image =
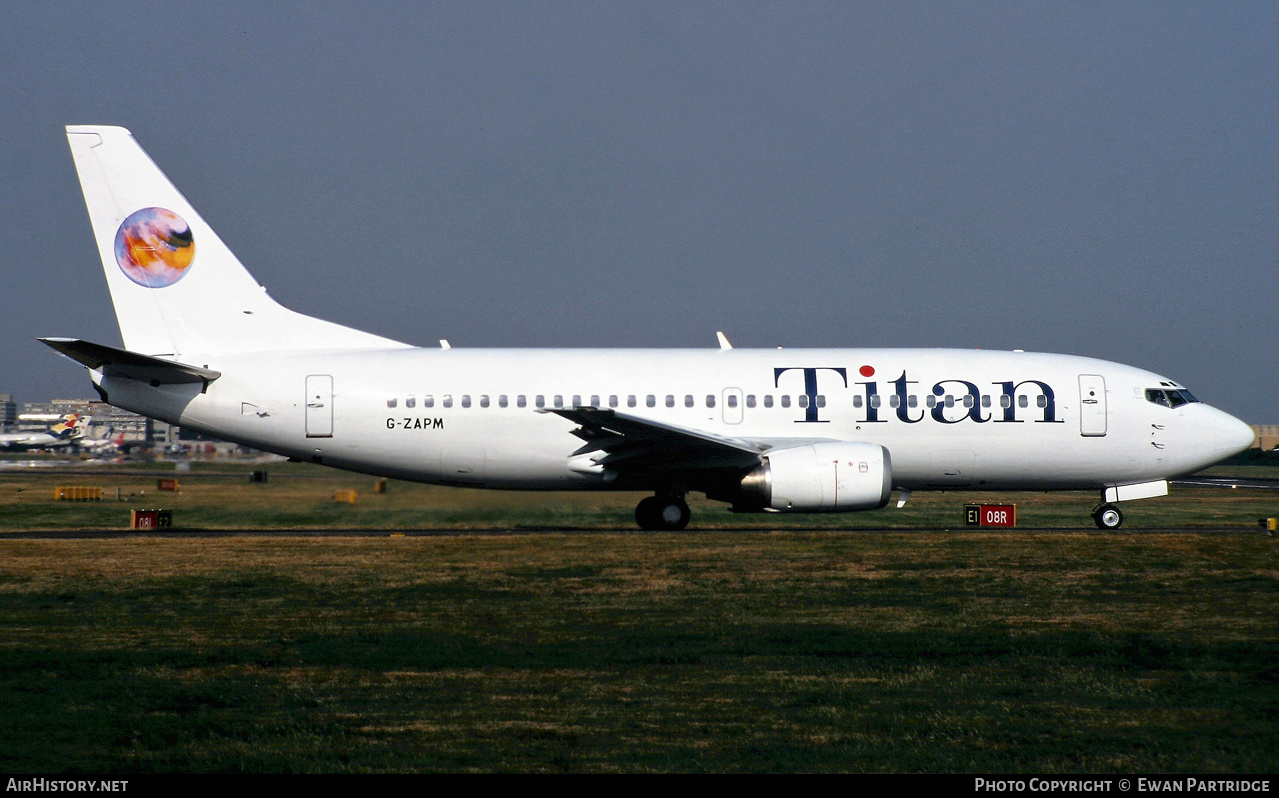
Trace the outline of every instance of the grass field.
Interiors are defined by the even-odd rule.
[[[184,527],[369,527],[381,529],[567,527],[569,532],[355,537],[149,536],[76,540],[20,540],[0,534],[0,768],[8,772],[416,772],[420,771],[725,772],[1274,772],[1279,766],[1279,579],[1275,541],[1256,526],[1257,517],[1279,514],[1272,499],[1233,492],[1190,492],[1130,505],[1126,531],[964,531],[963,494],[918,497],[905,509],[834,517],[742,517],[695,507],[697,532],[657,534],[630,532],[633,497],[478,493],[392,483],[386,494],[372,493],[373,480],[300,467],[271,467],[271,482],[258,486],[224,465],[218,477],[182,472],[182,491],[155,502],[155,477],[128,469],[68,481],[116,488],[133,501],[74,504],[51,501],[65,475],[0,472],[0,529],[121,528],[131,507],[168,506]],[[1023,525],[1083,529],[1094,496],[1015,496]],[[1152,531],[1167,518],[1214,528],[1177,534]],[[358,489],[356,505],[337,505],[334,490]]]

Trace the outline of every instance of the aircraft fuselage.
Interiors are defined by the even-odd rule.
[[[774,447],[816,439],[871,442],[892,452],[892,483],[899,488],[1090,489],[1155,480],[1193,472],[1237,451],[1243,431],[1237,420],[1199,401],[1171,407],[1148,399],[1148,390],[1185,390],[1153,372],[1077,356],[1003,351],[866,349],[636,350],[407,349],[381,352],[306,352],[186,357],[224,374],[209,385],[150,385],[108,377],[102,385],[113,404],[250,446],[328,465],[430,483],[516,489],[622,488],[587,462],[574,462],[574,423],[538,408],[605,406],[627,415]],[[652,490],[663,486],[644,483],[625,486]]]

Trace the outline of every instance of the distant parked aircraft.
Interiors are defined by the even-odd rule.
[[[0,434],[0,448],[21,450],[54,448],[70,446],[81,441],[92,420],[91,417],[75,414],[66,414],[59,422],[46,431],[25,432]]]

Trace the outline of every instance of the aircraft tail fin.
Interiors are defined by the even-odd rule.
[[[223,242],[124,128],[109,126],[67,126],[67,134],[126,350],[143,354],[167,357],[228,352],[292,349],[354,349],[403,348],[405,344],[290,311],[272,300]]]
[[[82,437],[91,420],[91,417],[72,413],[65,415],[60,422],[49,429],[49,434],[58,439],[74,439]]]

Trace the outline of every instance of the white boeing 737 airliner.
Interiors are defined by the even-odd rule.
[[[479,349],[419,348],[296,313],[275,303],[123,127],[69,126],[68,136],[125,348],[66,338],[40,339],[89,368],[94,385],[107,403],[230,441],[351,471],[446,485],[515,489],[652,490],[635,511],[644,529],[681,529],[690,521],[685,495],[694,490],[742,511],[817,512],[883,508],[893,490],[1097,490],[1102,496],[1093,520],[1104,529],[1122,524],[1115,503],[1167,494],[1169,478],[1192,473],[1251,446],[1254,432],[1240,420],[1195,400],[1181,384],[1147,371],[1094,359],[1056,354],[935,349],[733,349],[721,335],[718,350]]]

